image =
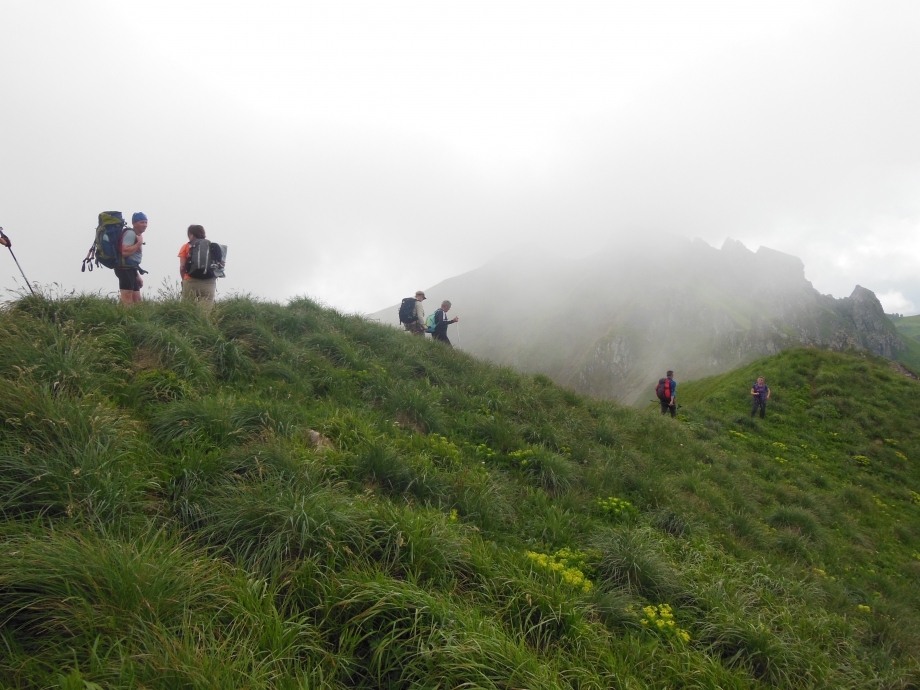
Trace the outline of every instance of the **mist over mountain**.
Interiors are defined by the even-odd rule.
[[[427,290],[426,312],[434,311],[444,298],[453,301],[453,315],[461,316],[460,328],[451,327],[451,339],[467,351],[526,372],[541,372],[581,392],[634,404],[651,392],[654,382],[671,368],[679,382],[725,372],[759,358],[798,345],[827,347],[834,350],[863,350],[895,360],[908,348],[872,291],[857,285],[850,297],[839,299],[819,293],[806,278],[801,259],[762,246],[755,252],[729,238],[719,250],[702,241],[656,234],[600,248],[594,253],[575,258],[562,256],[564,250],[530,249],[504,255],[474,271],[444,281]],[[398,323],[396,306],[371,315],[386,323]],[[413,294],[417,286],[407,286],[406,295]]]

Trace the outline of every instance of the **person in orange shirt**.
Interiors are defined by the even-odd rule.
[[[188,236],[189,242],[183,245],[178,255],[180,260],[179,266],[182,279],[182,299],[211,304],[214,300],[216,288],[216,277],[212,275],[203,277],[193,277],[187,273],[187,262],[189,258],[193,242],[197,240],[204,240],[206,236],[205,229],[200,225],[190,225],[188,229]]]

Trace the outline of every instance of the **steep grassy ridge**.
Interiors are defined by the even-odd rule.
[[[917,585],[920,580],[920,483],[917,464],[920,441],[916,403],[920,385],[880,359],[814,350],[791,350],[730,373],[680,386],[683,420],[697,437],[718,445],[731,474],[730,489],[715,499],[696,476],[679,479],[687,493],[697,496],[714,529],[727,527],[725,545],[735,553],[754,554],[766,548],[783,553],[807,567],[824,583],[838,611],[856,603],[871,610],[873,633],[885,638],[889,649],[913,649],[920,635],[915,619],[920,607]],[[764,375],[773,392],[766,420],[749,418],[751,386],[758,375]],[[719,483],[719,471],[710,470],[710,482]],[[888,662],[880,657],[875,660],[881,669]]]
[[[903,336],[915,340],[920,341],[920,315],[912,316],[889,316],[897,329]]]
[[[889,316],[899,333],[905,341],[906,349],[898,354],[898,360],[905,364],[913,370],[915,374],[920,373],[920,315],[915,315],[906,317],[898,316]]]
[[[918,682],[918,516],[916,413],[908,402],[920,387],[873,359],[797,351],[762,362],[777,397],[766,424],[747,422],[745,393],[752,371],[681,388],[684,422],[577,396],[539,376],[523,376],[429,342],[297,299],[285,307],[242,299],[222,301],[210,312],[169,300],[125,310],[105,300],[81,297],[63,300],[23,299],[0,314],[0,410],[4,424],[0,463],[0,685],[19,688],[156,687],[168,688],[463,687],[541,688],[678,687],[907,687]]]

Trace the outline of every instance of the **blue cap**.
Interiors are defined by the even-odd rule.
[[[147,221],[148,219],[146,215],[142,212],[137,212],[132,215],[132,223],[135,223],[139,221]]]

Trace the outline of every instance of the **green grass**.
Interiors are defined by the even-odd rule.
[[[920,315],[908,316],[889,316],[898,330],[903,336],[916,340],[920,340]]]
[[[920,374],[920,315],[908,316],[896,316],[888,315],[894,324],[902,338],[906,346],[906,350],[899,353],[898,360],[907,366],[915,374]]]
[[[62,299],[25,298],[0,311],[0,414],[0,686],[14,688],[610,688],[912,687],[920,681],[920,492],[917,414],[911,403],[920,386],[876,358],[794,349],[724,376],[681,384],[679,419],[578,396],[539,375],[527,376],[300,299],[283,306],[241,298],[220,302],[210,311],[167,299],[124,310],[103,299],[81,296]],[[748,389],[759,372],[774,389],[766,420],[750,420]]]

